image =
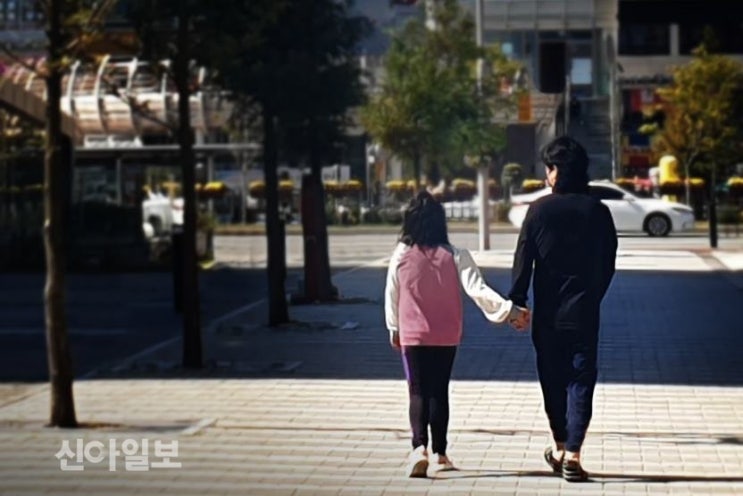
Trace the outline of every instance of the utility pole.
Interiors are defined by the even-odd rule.
[[[616,97],[616,92],[615,85],[616,75],[615,62],[611,61],[609,72],[609,108],[610,122],[611,170],[611,177],[612,181],[616,181],[617,177],[617,149],[616,122],[617,118]]]
[[[609,93],[610,138],[611,152],[610,156],[611,162],[611,177],[612,181],[616,181],[618,174],[619,159],[618,154],[618,123],[619,113],[618,109],[617,80],[617,69],[616,50],[613,37],[609,36],[606,41],[607,51],[607,58],[609,62],[609,83],[608,87]]]
[[[479,163],[477,179],[477,185],[479,200],[478,211],[479,209],[478,227],[479,251],[490,250],[489,215],[489,193],[488,188],[489,164]],[[475,5],[476,33],[476,43],[478,47],[483,47],[484,0],[476,0]],[[481,56],[477,62],[477,89],[479,94],[482,94],[482,84],[484,60]]]
[[[570,76],[566,74],[565,79],[564,103],[563,101],[564,108],[564,128],[563,135],[568,137],[569,133],[570,115],[571,91],[570,85],[571,83]]]

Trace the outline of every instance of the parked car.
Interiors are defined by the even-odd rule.
[[[184,221],[184,200],[182,197],[172,198],[171,207],[172,205],[173,224],[178,225],[183,225]]]
[[[641,198],[608,181],[590,181],[589,186],[589,194],[600,200],[610,209],[617,231],[622,232],[645,232],[650,236],[665,236],[672,232],[682,232],[691,230],[694,226],[694,214],[692,208],[679,203],[666,201],[659,198]],[[542,197],[553,193],[549,187],[535,192],[521,195],[512,195],[512,204],[509,214],[509,220],[515,226],[520,228],[522,224],[530,203]]]
[[[143,219],[145,226],[145,232],[150,238],[150,232],[155,236],[161,236],[171,232],[175,222],[174,209],[170,199],[165,194],[148,191],[142,203]],[[150,230],[147,225],[152,229]]]
[[[479,197],[475,196],[471,200],[465,201],[459,201],[443,202],[446,218],[456,220],[472,220],[478,218],[480,209],[480,202]],[[498,202],[493,200],[488,200],[488,203],[492,217],[495,208]]]

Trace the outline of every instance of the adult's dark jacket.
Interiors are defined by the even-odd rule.
[[[534,281],[533,329],[598,329],[600,305],[614,274],[617,245],[616,231],[609,209],[597,199],[582,193],[553,193],[532,202],[525,217],[517,244],[513,269],[513,285],[509,296],[514,303],[525,307],[533,269]]]

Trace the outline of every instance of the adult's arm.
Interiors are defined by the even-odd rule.
[[[616,255],[618,246],[616,229],[610,211],[605,205],[601,204],[600,212],[601,217],[598,225],[602,227],[601,232],[601,247],[600,251],[601,269],[601,298],[603,298],[607,291],[615,273],[616,267]]]
[[[527,212],[520,231],[514,256],[514,260],[512,270],[512,287],[509,293],[509,298],[517,305],[521,307],[527,307],[528,295],[535,257],[536,247],[533,237],[534,227],[536,221],[533,208],[530,206]]]

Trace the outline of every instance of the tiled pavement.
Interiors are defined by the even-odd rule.
[[[291,307],[296,323],[274,331],[260,326],[265,310],[260,306],[218,324],[206,338],[207,371],[187,377],[169,367],[179,359],[179,343],[165,346],[117,371],[102,370],[96,378],[75,383],[78,415],[80,421],[100,424],[77,431],[41,429],[48,410],[48,395],[40,393],[0,406],[0,494],[350,494],[638,494],[743,494],[743,373],[739,359],[743,336],[740,320],[741,289],[692,253],[620,253],[619,272],[604,306],[599,383],[594,403],[594,417],[584,451],[586,468],[593,473],[593,482],[574,486],[550,475],[540,456],[548,438],[528,335],[486,324],[471,304],[466,307],[466,335],[456,360],[452,389],[451,454],[461,470],[423,481],[402,478],[403,460],[409,444],[406,422],[406,391],[398,358],[386,343],[379,300],[384,275],[383,262],[337,275],[336,282],[348,303]],[[116,472],[108,472],[108,459],[99,464],[86,463],[84,472],[61,472],[55,456],[63,439],[122,439],[179,440],[181,469],[153,469],[148,472],[127,472],[120,460]],[[508,281],[508,254],[488,253],[477,257],[494,287],[505,289]]]

